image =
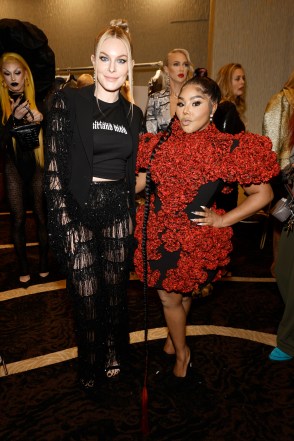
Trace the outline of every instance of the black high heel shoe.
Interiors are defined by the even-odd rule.
[[[177,390],[177,388],[184,388],[191,391],[196,387],[197,389],[202,386],[201,385],[205,384],[205,381],[203,376],[195,369],[194,370],[193,364],[191,360],[192,356],[190,354],[190,359],[188,363],[185,377],[179,377],[173,374],[172,372],[172,378],[171,382],[173,387]]]
[[[121,372],[121,369],[119,365],[117,364],[113,364],[115,365],[109,366],[106,368],[105,369],[105,375],[107,379],[112,381],[114,380],[118,380],[120,376]]]
[[[32,283],[31,278],[28,279],[28,280],[24,282],[19,279],[18,284],[19,282],[19,286],[25,289],[27,289]]]
[[[186,371],[186,375],[184,377],[180,377],[176,376],[172,371],[172,374],[173,378],[175,381],[180,383],[185,382],[192,376],[192,371],[193,365],[190,356],[190,359],[188,363]]]
[[[42,272],[38,273],[37,277],[39,284],[40,282],[43,283],[47,283],[50,274],[49,271],[45,271],[47,272]]]
[[[178,392],[182,390],[187,390],[192,388],[193,384],[192,362],[190,360],[187,366],[187,368],[185,377],[179,377],[174,374],[173,371],[170,373],[169,377],[166,378],[166,385],[168,385],[169,390],[171,390],[175,392]]]

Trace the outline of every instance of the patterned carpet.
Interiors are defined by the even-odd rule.
[[[242,223],[235,227],[234,250],[231,267],[233,278],[227,278],[215,284],[211,296],[194,300],[188,324],[189,344],[191,348],[193,366],[187,382],[175,382],[170,375],[172,361],[163,356],[162,350],[165,325],[159,300],[155,290],[149,290],[149,329],[159,328],[149,342],[148,403],[149,434],[145,437],[141,430],[141,397],[144,369],[144,345],[138,331],[143,330],[142,284],[136,280],[130,281],[129,296],[130,331],[133,342],[130,346],[128,365],[120,380],[103,384],[96,393],[88,395],[80,389],[76,381],[77,359],[70,357],[56,364],[54,355],[75,347],[74,328],[70,298],[65,289],[49,289],[50,282],[64,280],[52,255],[50,259],[50,275],[46,285],[40,285],[40,292],[24,295],[26,290],[17,290],[17,271],[13,250],[4,246],[0,250],[1,267],[0,318],[0,351],[9,369],[26,359],[32,364],[44,358],[53,364],[35,369],[21,368],[19,373],[4,376],[4,370],[0,368],[1,413],[0,422],[0,440],[7,441],[219,441],[294,441],[294,400],[293,361],[282,363],[269,362],[268,355],[275,341],[275,334],[284,307],[276,285],[269,272],[271,260],[271,242],[269,233],[263,250],[258,249],[263,225]],[[11,244],[8,216],[1,216],[1,245]],[[33,246],[28,249],[33,271],[37,269],[37,248]],[[28,242],[35,242],[33,222],[29,214],[28,231]],[[38,277],[34,275],[33,286],[40,284]]]

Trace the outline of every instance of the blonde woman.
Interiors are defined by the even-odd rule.
[[[244,117],[246,106],[245,96],[246,94],[246,79],[243,67],[238,63],[229,63],[220,68],[217,75],[216,81],[220,88],[221,92],[221,101],[213,117],[213,121],[219,131],[235,135],[245,130]],[[230,186],[230,193],[226,194],[222,193],[218,196],[217,203],[219,207],[229,210],[237,206],[238,196],[238,185],[235,183]]]
[[[48,127],[45,188],[48,202],[49,224],[53,248],[67,271],[67,287],[73,299],[76,318],[79,368],[79,381],[84,389],[91,390],[103,379],[117,377],[124,367],[128,343],[127,300],[127,286],[129,275],[129,265],[131,258],[133,225],[135,216],[135,168],[138,139],[142,120],[142,111],[119,93],[127,78],[131,88],[133,67],[132,48],[126,20],[115,20],[96,37],[92,62],[94,69],[95,84],[78,89],[67,88],[57,93],[49,116]]]
[[[179,91],[184,83],[193,76],[193,67],[190,58],[189,52],[185,49],[178,48],[170,51],[165,58],[162,69],[162,90],[151,94],[148,99],[146,114],[146,128],[147,132],[155,134],[166,129],[171,119],[175,114]]]
[[[48,274],[48,264],[47,260],[48,244],[42,185],[44,158],[42,129],[39,136],[39,147],[29,151],[24,151],[10,132],[15,123],[19,125],[25,122],[35,121],[41,123],[44,117],[37,108],[35,101],[35,94],[34,83],[31,71],[26,61],[18,53],[4,53],[0,59],[0,75],[1,131],[0,136],[1,148],[5,150],[5,166],[4,170],[7,196],[12,216],[12,230],[14,245],[19,265],[19,281],[22,287],[28,287],[31,277],[26,250],[25,222],[26,212],[26,199],[28,195],[32,196],[32,202],[34,213],[36,217],[40,252],[39,275],[45,278]],[[31,111],[33,116],[28,112]]]
[[[214,122],[219,130],[226,133],[236,134],[245,130],[244,120],[245,122],[246,100],[246,76],[243,67],[238,63],[230,63],[220,68],[216,77],[216,81],[220,88],[222,97],[219,105],[214,117]]]

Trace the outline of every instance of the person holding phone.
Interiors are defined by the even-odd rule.
[[[39,145],[31,150],[24,149],[10,131],[13,127],[34,121],[39,123],[43,122],[43,116],[36,106],[34,80],[29,66],[22,56],[16,53],[8,52],[2,55],[0,59],[0,145],[4,152],[5,159],[4,172],[7,197],[11,213],[12,225],[12,235],[19,266],[19,282],[21,286],[26,288],[31,282],[31,272],[27,256],[25,227],[26,219],[26,200],[30,199],[37,223],[37,229],[39,244],[39,276],[43,279],[48,276],[48,237],[46,223],[45,205],[42,181],[43,181],[44,153],[42,128],[39,135]]]

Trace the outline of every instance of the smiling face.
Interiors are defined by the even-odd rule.
[[[231,83],[233,95],[236,97],[243,95],[245,91],[245,86],[246,80],[244,71],[240,68],[237,68],[233,73]]]
[[[180,84],[180,85],[184,83],[187,79],[188,74],[189,70],[189,63],[184,53],[180,52],[173,52],[168,54],[168,62],[167,66],[164,67],[165,72],[168,74],[171,81]]]
[[[20,93],[24,91],[25,80],[26,76],[26,71],[22,65],[22,64],[15,60],[9,60],[4,62],[3,63],[1,73],[7,86],[10,91],[14,92],[18,92]]]
[[[191,133],[205,129],[209,125],[210,121],[210,115],[214,113],[216,109],[217,105],[213,103],[208,95],[204,94],[199,86],[195,85],[188,85],[183,87],[183,88],[178,99],[176,114],[180,121],[181,126],[183,130],[187,133]]]
[[[94,67],[95,73],[96,87],[95,96],[100,99],[106,101],[116,99],[121,87],[127,79],[128,71],[128,52],[124,43],[120,39],[111,37],[104,40],[99,50],[97,48],[96,56],[92,55],[91,59]]]

